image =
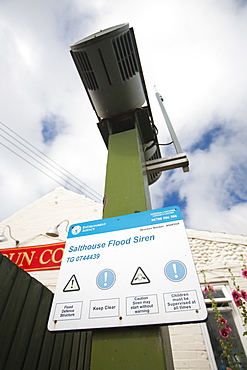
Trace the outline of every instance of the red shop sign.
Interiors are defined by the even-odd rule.
[[[50,270],[55,269],[59,269],[61,264],[63,253],[65,246],[65,242],[61,242],[59,243],[42,245],[38,246],[34,246],[6,249],[0,249],[0,253],[1,253],[8,258],[17,265],[26,271]]]

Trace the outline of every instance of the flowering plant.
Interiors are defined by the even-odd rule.
[[[243,324],[246,328],[247,324],[247,310],[246,306],[247,296],[247,292],[241,289],[239,285],[236,282],[236,280],[231,269],[228,269],[231,275],[231,279],[233,283],[235,289],[232,291],[232,295],[235,305],[239,308],[241,316],[242,316],[243,320]],[[247,278],[247,267],[243,255],[239,255],[242,257],[243,263],[242,273],[242,277]],[[243,334],[243,335],[247,335],[247,330],[245,330]]]
[[[218,339],[222,349],[222,353],[221,356],[225,357],[228,364],[227,370],[235,370],[244,369],[243,365],[239,362],[237,350],[233,342],[235,338],[230,335],[232,330],[227,321],[223,316],[220,311],[214,296],[215,290],[212,285],[208,284],[206,281],[206,276],[204,271],[202,271],[204,278],[205,287],[203,292],[207,298],[211,300],[212,308],[215,314],[215,318],[219,331],[219,339]],[[238,300],[240,299],[239,294],[238,287],[235,286],[236,290],[235,295],[235,299]]]

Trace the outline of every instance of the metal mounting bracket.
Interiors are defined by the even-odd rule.
[[[188,172],[189,170],[189,161],[185,153],[179,153],[179,154],[172,156],[171,156],[164,158],[160,158],[148,161],[145,163],[147,175],[155,172],[160,172],[177,168],[182,167],[184,172]]]

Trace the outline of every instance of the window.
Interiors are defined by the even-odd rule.
[[[212,284],[216,293],[212,293],[217,303],[218,308],[232,330],[230,336],[235,338],[232,342],[238,353],[242,352],[242,355],[238,356],[238,361],[244,365],[244,368],[247,368],[247,360],[244,348],[246,345],[245,339],[242,334],[243,330],[242,322],[238,310],[235,305],[227,285],[218,285]],[[228,365],[226,358],[222,356],[222,349],[219,341],[220,337],[219,330],[212,307],[211,300],[206,298],[205,294],[205,303],[206,303],[208,310],[208,319],[202,326],[203,332],[212,370],[226,370]],[[234,357],[232,357],[232,361],[234,364]]]

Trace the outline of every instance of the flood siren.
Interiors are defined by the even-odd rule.
[[[159,148],[157,138],[157,131],[153,121],[152,115],[136,42],[133,29],[126,23],[103,30],[86,37],[72,45],[70,51],[75,64],[91,103],[99,121],[98,126],[105,143],[107,147],[109,135],[135,128],[138,126],[143,147],[146,161],[153,159],[161,158],[161,154]],[[159,178],[161,171],[147,176],[150,185]]]

